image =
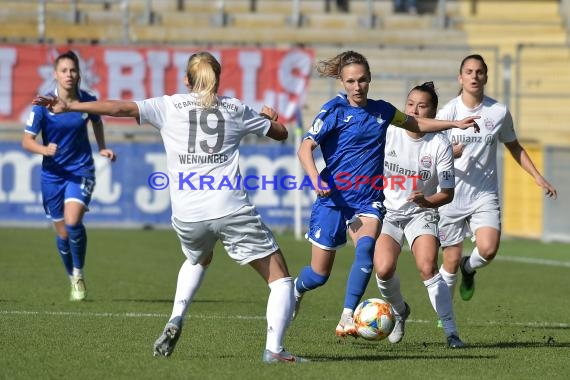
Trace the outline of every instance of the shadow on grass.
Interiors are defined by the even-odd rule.
[[[523,334],[527,330],[533,330],[531,331],[540,330],[570,330],[570,324],[564,323],[546,323],[542,324],[537,322],[538,323],[519,323],[505,322],[505,325],[512,325],[516,327],[517,325],[521,328],[527,329],[526,330],[522,330]],[[491,324],[496,325],[502,325],[498,322],[496,323],[481,324],[473,323],[469,323],[470,326],[475,327],[487,327]]]
[[[476,343],[468,345],[473,348],[488,348],[509,349],[532,348],[570,348],[570,342],[558,342],[552,337],[545,337],[545,341],[518,342],[507,342],[485,343]]]
[[[125,302],[144,303],[168,303],[170,304],[174,301],[171,299],[139,299],[125,298],[123,299],[113,299],[109,301],[114,302]]]
[[[448,349],[445,343],[437,342],[428,342],[399,345],[388,345],[383,348],[387,353],[401,354],[404,355],[411,350],[426,349],[432,350],[437,349],[445,350],[446,354],[464,352],[471,349],[491,349],[489,348],[504,349],[545,348],[570,348],[570,342],[558,342],[554,336],[544,335],[541,341],[522,341],[500,342],[487,343],[477,342],[466,342],[467,347],[463,349]],[[351,342],[357,348],[368,349],[371,343],[365,341],[355,342]],[[338,344],[344,344],[349,343],[339,340]]]
[[[350,357],[346,356],[318,356],[303,355],[313,362],[318,363],[318,362],[359,361],[371,362],[376,361],[423,360],[443,360],[441,359],[450,360],[456,359],[463,360],[476,360],[478,361],[482,359],[497,359],[498,355],[450,355],[450,351],[446,351],[445,353],[430,355],[400,355],[402,356],[394,355],[377,355],[355,356]],[[465,352],[464,348],[461,352]]]

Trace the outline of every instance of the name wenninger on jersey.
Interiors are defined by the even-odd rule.
[[[229,160],[227,154],[178,154],[180,164],[216,164],[223,163]]]

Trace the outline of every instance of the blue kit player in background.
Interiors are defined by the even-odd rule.
[[[70,301],[82,301],[87,297],[83,270],[86,256],[87,236],[82,220],[90,202],[95,184],[95,169],[91,146],[88,138],[87,123],[91,121],[100,155],[114,161],[116,157],[113,151],[106,149],[102,119],[99,115],[76,112],[58,115],[51,113],[43,106],[33,106],[27,120],[22,142],[23,148],[32,153],[43,155],[41,178],[41,189],[45,213],[53,222],[56,233],[56,245],[71,282]],[[54,77],[56,84],[54,91],[48,95],[56,95],[70,103],[92,101],[97,98],[80,89],[80,74],[79,59],[73,51],[67,51],[56,58],[54,64]],[[35,140],[41,133],[42,144]]]
[[[384,148],[387,127],[391,124],[416,132],[431,132],[454,128],[476,127],[475,116],[458,121],[439,121],[433,119],[409,116],[398,110],[391,104],[382,100],[367,99],[371,74],[366,57],[354,51],[347,51],[320,63],[317,69],[321,76],[339,79],[345,91],[324,104],[298,149],[298,156],[318,196],[313,205],[307,237],[312,244],[312,257],[310,266],[303,267],[295,281],[295,293],[296,301],[294,317],[298,314],[299,306],[304,293],[325,284],[329,278],[337,249],[345,245],[347,229],[356,247],[354,262],[348,277],[344,307],[336,332],[337,336],[356,335],[356,330],[352,318],[353,312],[364,293],[372,272],[375,241],[379,233],[384,212],[382,187],[383,179]],[[313,151],[318,145],[321,149],[326,167],[320,174],[316,166]]]

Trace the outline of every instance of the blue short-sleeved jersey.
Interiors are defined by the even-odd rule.
[[[46,147],[50,143],[57,143],[57,151],[54,157],[43,157],[42,168],[42,174],[59,177],[72,174],[78,176],[94,176],[94,163],[92,155],[92,151],[88,137],[87,124],[89,119],[94,123],[101,121],[100,116],[85,113],[73,112],[58,114],[51,113],[47,108],[40,106],[33,106],[26,123],[25,132],[35,135],[41,132],[43,143]],[[79,98],[81,102],[97,100],[96,97],[80,89]],[[55,96],[51,92],[50,96]]]
[[[355,107],[350,105],[345,94],[342,93],[325,104],[313,122],[311,129],[305,134],[304,139],[311,138],[320,146],[326,167],[321,173],[321,178],[327,182],[332,189],[331,196],[319,200],[323,204],[333,206],[358,208],[362,204],[368,205],[374,201],[383,200],[382,188],[383,184],[383,167],[386,132],[396,113],[396,108],[391,104],[382,100],[374,100],[368,99],[366,107]]]

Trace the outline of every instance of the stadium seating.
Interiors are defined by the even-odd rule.
[[[46,26],[42,41],[57,44],[72,42],[163,44],[202,46],[229,45],[256,45],[282,47],[299,45],[314,47],[317,60],[328,58],[343,50],[352,49],[362,52],[369,58],[376,79],[370,93],[401,105],[408,89],[419,82],[435,80],[442,102],[455,95],[457,90],[456,75],[460,59],[467,54],[478,51],[485,56],[490,68],[489,95],[500,98],[505,91],[502,64],[503,57],[508,54],[514,61],[511,89],[511,105],[519,133],[523,138],[570,143],[569,134],[563,131],[564,120],[568,120],[570,116],[560,102],[566,101],[570,80],[570,49],[561,47],[567,42],[567,33],[559,11],[559,2],[554,0],[477,0],[448,0],[446,7],[447,28],[437,27],[438,16],[427,12],[416,16],[394,13],[392,0],[377,0],[371,4],[364,0],[351,0],[349,13],[338,11],[331,0],[331,8],[326,13],[324,0],[303,0],[299,2],[300,19],[293,19],[292,0],[262,0],[255,3],[256,11],[252,13],[250,0],[232,0],[223,2],[208,0],[165,1],[153,0],[150,7],[146,0],[129,0],[127,10],[116,0],[78,0],[75,9],[70,1],[46,1]],[[39,41],[42,36],[38,27],[38,0],[7,0],[0,12],[0,40],[10,42]],[[313,76],[307,105],[303,111],[305,123],[317,112],[320,105],[338,90],[334,81]],[[529,44],[558,44],[557,46],[529,47]],[[544,122],[552,124],[547,133],[543,127]],[[434,0],[421,3],[435,4]]]
[[[570,144],[570,132],[567,131],[566,124],[570,117],[570,109],[564,106],[570,99],[570,50],[567,45],[567,30],[560,14],[559,1],[521,1],[497,0],[495,1],[477,1],[476,14],[472,14],[471,1],[460,2],[459,16],[454,19],[456,28],[465,31],[470,46],[495,46],[499,49],[501,57],[508,55],[513,61],[511,76],[511,108],[519,137],[524,140],[531,140],[546,144]],[[498,73],[499,94],[503,94],[506,89],[502,88],[504,81],[502,68],[494,62],[489,61],[490,71]]]

